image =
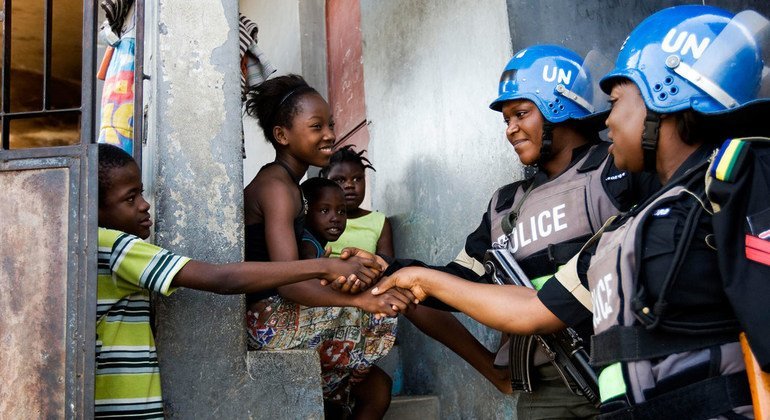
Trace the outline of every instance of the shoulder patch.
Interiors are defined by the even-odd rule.
[[[724,142],[717,153],[712,162],[709,169],[710,176],[718,180],[725,182],[733,182],[740,166],[745,158],[748,149],[746,141],[739,139],[732,139]]]

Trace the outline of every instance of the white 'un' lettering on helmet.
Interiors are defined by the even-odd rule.
[[[571,80],[572,74],[572,70],[565,71],[562,69],[555,66],[552,69],[549,76],[549,65],[544,65],[542,75],[544,81],[549,82],[554,82],[557,78],[558,74],[558,79],[557,83],[562,83],[569,86]]]
[[[687,55],[691,51],[694,58],[698,60],[710,42],[710,38],[706,37],[699,43],[695,34],[690,34],[686,31],[680,32],[678,36],[676,36],[677,31],[676,28],[672,28],[666,35],[661,44],[661,49],[665,52],[670,53],[679,52],[683,55]]]

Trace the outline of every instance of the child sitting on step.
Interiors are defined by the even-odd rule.
[[[307,180],[300,185],[303,195],[307,201],[308,208],[305,220],[303,235],[299,251],[301,259],[308,259],[324,257],[327,253],[326,246],[328,242],[336,241],[345,230],[347,218],[344,194],[338,184],[325,178],[315,177]]]

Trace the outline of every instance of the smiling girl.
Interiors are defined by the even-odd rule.
[[[395,339],[396,318],[376,319],[373,314],[396,315],[396,310],[405,310],[411,299],[397,292],[380,299],[368,293],[349,295],[322,286],[317,279],[247,296],[247,323],[250,346],[255,349],[276,350],[302,348],[315,348],[320,354],[325,401],[353,406],[353,417],[382,417],[390,402],[390,379],[383,371],[372,364],[389,352]],[[335,139],[334,124],[329,104],[298,75],[286,75],[267,80],[249,92],[246,104],[246,113],[257,118],[266,138],[275,147],[276,159],[262,168],[244,191],[246,259],[258,261],[296,261],[308,207],[298,184],[310,165],[322,167],[328,164]]]

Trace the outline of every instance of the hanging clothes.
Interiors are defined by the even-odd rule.
[[[268,61],[264,54],[257,46],[257,41],[258,27],[255,23],[242,14],[239,14],[239,32],[241,75],[241,86],[244,97],[249,88],[258,85],[267,79],[270,75],[276,71],[272,64]]]
[[[240,60],[241,73],[240,77],[241,93],[242,102],[246,100],[246,95],[249,89],[265,81],[276,70],[257,46],[257,40],[258,28],[256,24],[245,16],[239,13],[239,38]],[[242,157],[246,159],[243,125],[241,125],[241,135]]]
[[[101,35],[112,50],[106,54],[109,58],[103,86],[101,106],[101,118],[98,142],[116,145],[130,154],[133,154],[134,136],[134,82],[136,38],[135,27],[135,5],[133,0],[102,0],[100,4],[106,13],[107,19],[102,28]]]

